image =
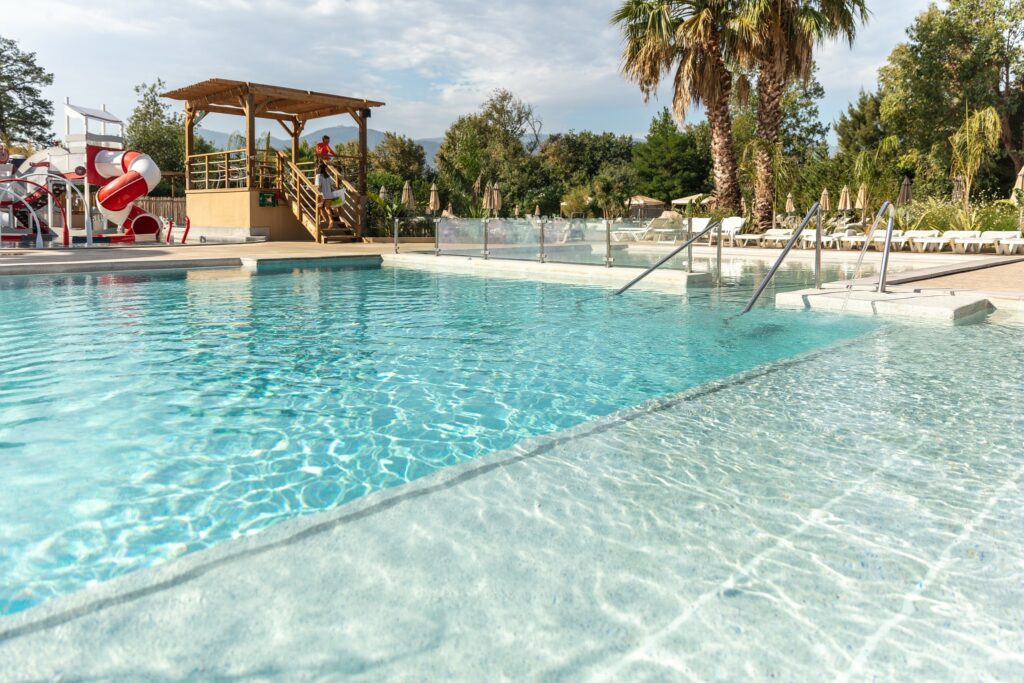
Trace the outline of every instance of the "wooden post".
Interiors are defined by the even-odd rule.
[[[190,103],[186,102],[185,109],[185,186],[186,193],[190,188],[190,161],[193,154],[195,145],[194,135],[196,120],[196,113],[192,108]]]
[[[296,119],[293,124],[292,143],[292,163],[298,163],[299,159],[300,137],[303,131],[306,122],[301,122]]]
[[[250,91],[244,97],[244,105],[246,124],[246,155],[247,157],[245,166],[246,170],[246,188],[251,190],[255,158],[256,141],[255,120],[255,110],[254,97]]]
[[[358,217],[356,229],[356,236],[360,238],[367,227],[367,216],[366,205],[368,189],[367,184],[368,150],[367,131],[370,109],[364,109],[359,112],[358,122],[359,126],[359,158],[358,181]]]

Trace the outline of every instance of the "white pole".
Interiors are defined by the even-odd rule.
[[[71,126],[70,121],[70,116],[65,109],[65,144],[67,143],[67,139],[70,135],[70,130]],[[65,100],[65,104],[68,105],[70,104],[70,98],[66,96]]]
[[[105,136],[107,133],[107,123],[105,120],[101,122],[101,134]],[[103,103],[102,108],[102,112],[107,112],[107,106]]]

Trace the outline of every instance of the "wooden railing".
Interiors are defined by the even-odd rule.
[[[187,160],[186,182],[188,190],[239,189],[249,189],[248,155],[245,149],[238,149],[190,156]]]
[[[307,228],[317,241],[323,241],[323,230],[330,228],[332,224],[332,218],[323,207],[322,195],[315,183],[315,165],[308,162],[295,164],[284,152],[278,152],[276,170],[282,193],[291,204],[294,214]],[[342,220],[355,232],[359,232],[360,220],[360,200],[358,192],[354,186],[343,177],[338,169],[332,166],[327,166],[335,187],[345,187],[345,197],[340,205],[335,206]]]
[[[184,225],[186,214],[186,201],[185,197],[151,197],[146,196],[136,200],[135,204],[144,210],[155,215],[171,220],[177,225]]]

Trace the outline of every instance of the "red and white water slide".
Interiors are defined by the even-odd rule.
[[[101,186],[97,195],[97,203],[101,212],[107,220],[122,228],[126,234],[139,235],[157,235],[161,226],[159,219],[132,203],[155,189],[161,178],[161,172],[155,163],[148,155],[135,151],[122,151],[89,146],[87,153],[88,182]]]

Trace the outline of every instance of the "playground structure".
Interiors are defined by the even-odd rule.
[[[185,102],[186,192],[186,212],[204,240],[239,241],[256,238],[278,240],[313,239],[319,242],[359,240],[366,225],[367,183],[367,127],[372,108],[383,106],[381,102],[277,86],[223,79],[211,79],[164,93],[163,97]],[[334,188],[345,188],[344,198],[332,211],[325,209],[323,198],[314,181],[315,162],[298,160],[302,133],[309,120],[348,114],[358,125],[358,155],[337,157],[327,166]],[[195,151],[195,127],[209,113],[242,116],[245,121],[245,148],[196,155]],[[278,150],[257,150],[256,119],[276,120],[292,140],[290,153]]]
[[[25,158],[11,157],[0,164],[0,243],[6,245],[19,244],[38,248],[55,244],[67,247],[72,245],[123,244],[160,240],[165,226],[162,220],[133,204],[154,189],[161,179],[161,171],[147,154],[123,149],[123,122],[104,108],[99,110],[75,105],[65,100],[65,145],[42,149]],[[73,122],[80,124],[81,132],[72,132]]]

